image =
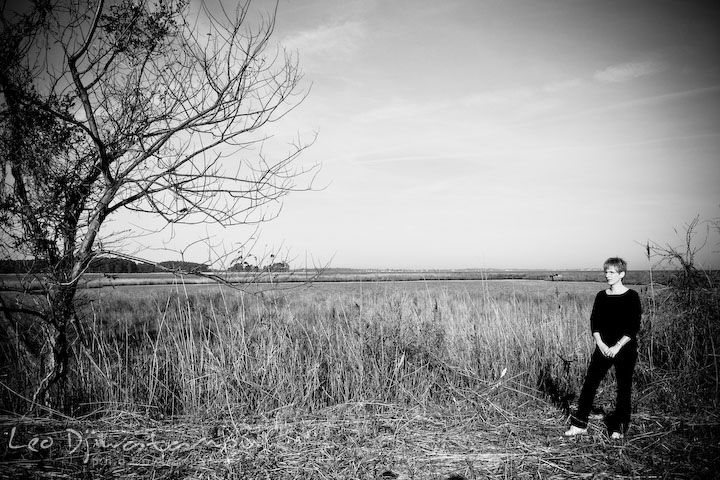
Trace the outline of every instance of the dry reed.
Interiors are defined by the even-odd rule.
[[[173,291],[154,289],[93,293],[85,298],[85,342],[75,342],[75,363],[64,396],[69,417],[53,420],[19,416],[2,418],[6,439],[13,425],[23,442],[41,434],[59,436],[53,448],[43,452],[5,448],[2,460],[3,471],[59,478],[133,477],[138,478],[467,478],[700,478],[717,467],[718,437],[717,397],[694,400],[677,392],[679,374],[639,365],[634,433],[625,443],[611,443],[596,420],[589,436],[571,441],[561,436],[565,414],[574,393],[578,391],[592,344],[588,329],[589,309],[598,284],[551,284],[547,282],[463,282],[316,286],[287,292],[250,295],[225,288],[194,290],[179,284]],[[690,342],[670,351],[672,318],[654,325],[656,365],[690,350]],[[24,389],[33,373],[18,364],[13,382],[3,382],[6,409],[21,411]],[[93,442],[103,439],[90,458],[62,443],[69,427]],[[657,399],[695,409],[696,420],[688,422],[657,412]],[[607,381],[599,393],[597,404],[607,411],[613,400],[612,382]],[[161,452],[152,442],[186,441],[189,446]],[[692,369],[706,353],[693,344],[697,355],[683,364]],[[666,319],[664,312],[653,312],[655,319]],[[686,385],[701,384],[687,375]],[[705,369],[698,374],[713,379]]]

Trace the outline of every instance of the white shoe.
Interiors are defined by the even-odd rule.
[[[614,433],[613,431],[610,437],[610,438],[614,440],[621,439],[625,438],[623,437],[625,436],[621,433],[616,431]]]
[[[564,433],[565,436],[574,436],[584,434],[588,433],[587,432],[587,428],[581,428],[573,425],[565,432]]]

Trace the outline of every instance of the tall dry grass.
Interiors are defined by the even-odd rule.
[[[221,287],[197,289],[120,289],[110,292],[91,291],[83,298],[84,334],[74,344],[75,358],[65,396],[65,409],[75,414],[96,410],[139,410],[152,415],[270,415],[282,411],[312,411],[329,405],[352,402],[381,402],[397,404],[460,404],[477,408],[481,415],[491,394],[493,403],[505,397],[532,398],[546,394],[565,408],[579,389],[593,345],[588,326],[593,297],[603,284],[555,285],[548,282],[485,282],[319,285],[307,288],[253,295]],[[712,383],[712,361],[697,372],[698,362],[680,361],[697,351],[697,335],[679,335],[674,311],[669,307],[652,311],[653,353],[641,347],[642,354],[655,356],[655,370],[641,358],[636,383],[639,400],[651,404],[659,393],[675,388],[678,368],[684,369],[686,392],[689,385],[706,394]],[[12,390],[3,389],[3,402],[18,412],[23,407],[22,390],[32,372],[17,364]],[[717,328],[706,321],[709,335],[717,341]]]
[[[679,277],[668,286],[653,292],[653,297],[647,299],[641,348],[641,360],[638,373],[641,389],[640,398],[649,398],[648,407],[680,412],[689,410],[694,411],[707,408],[717,410],[720,405],[720,280],[715,271],[713,276],[697,276],[697,284],[689,284]]]
[[[225,289],[187,294],[182,289],[164,298],[159,294],[139,299],[129,299],[123,293],[92,302],[87,330],[88,346],[78,360],[73,391],[78,393],[72,403],[126,409],[142,409],[167,415],[225,411],[229,408],[247,414],[264,414],[288,407],[311,410],[338,403],[358,401],[423,404],[429,402],[476,402],[500,379],[514,386],[506,394],[526,395],[549,378],[561,392],[576,389],[592,341],[586,329],[592,297],[587,294],[498,291],[491,293],[482,281],[473,289],[425,284],[413,289],[392,284],[330,288],[322,286],[290,292],[256,296]]]

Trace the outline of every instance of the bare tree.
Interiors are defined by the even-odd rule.
[[[276,11],[261,15],[251,12],[250,1],[227,2],[233,9],[203,7],[193,14],[188,0],[34,0],[21,11],[12,11],[6,1],[2,1],[2,30],[0,34],[0,227],[5,255],[34,261],[19,289],[27,291],[30,279],[40,291],[31,304],[2,300],[2,327],[9,342],[39,373],[32,401],[50,402],[50,387],[62,380],[68,365],[70,332],[80,332],[74,302],[81,277],[93,258],[109,251],[101,244],[108,220],[125,208],[168,224],[217,223],[225,226],[267,221],[280,211],[272,208],[289,192],[310,187],[316,167],[300,168],[296,159],[308,144],[291,144],[286,154],[272,160],[262,154],[262,128],[286,114],[306,97],[299,87],[301,75],[297,62],[283,51],[270,49]],[[17,315],[33,317],[29,331],[23,329]]]
[[[673,279],[673,283],[684,290],[693,289],[703,282],[705,275],[696,265],[696,257],[699,252],[704,249],[708,241],[710,229],[712,222],[701,221],[699,214],[692,221],[685,225],[682,232],[675,229],[675,233],[684,236],[682,246],[662,245],[652,242],[648,242],[646,248],[648,260],[652,257],[658,257],[658,263],[678,269],[678,275]],[[705,222],[706,233],[698,239],[698,228]]]

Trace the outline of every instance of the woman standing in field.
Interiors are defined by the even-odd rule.
[[[590,320],[592,334],[596,344],[582,389],[576,414],[571,417],[571,428],[565,432],[566,437],[587,433],[587,423],[597,388],[611,366],[614,366],[617,382],[617,396],[615,413],[608,418],[607,423],[612,439],[620,439],[626,434],[630,422],[632,378],[637,358],[637,345],[636,338],[640,325],[642,309],[638,292],[623,285],[627,265],[622,258],[613,257],[605,261],[604,266],[605,275],[609,288],[601,291],[596,295]]]

